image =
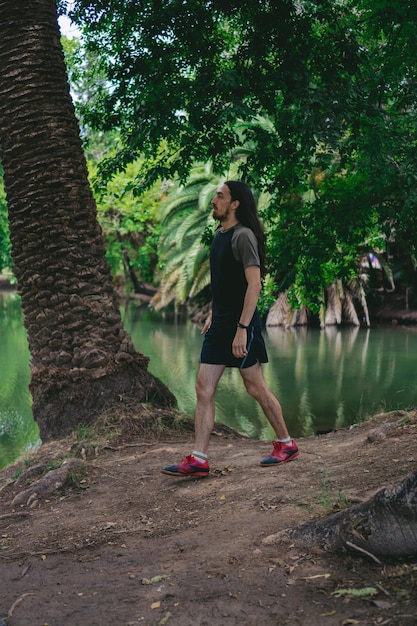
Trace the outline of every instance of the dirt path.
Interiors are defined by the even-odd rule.
[[[85,465],[70,472],[72,483],[48,495],[32,495],[22,504],[11,503],[35,478],[17,478],[19,472],[27,471],[29,463],[16,465],[0,473],[0,623],[9,626],[102,626],[107,625],[232,626],[277,625],[329,626],[366,625],[413,626],[417,625],[417,563],[379,564],[355,554],[330,555],[316,548],[303,552],[289,545],[269,545],[263,540],[277,531],[370,497],[377,489],[399,481],[415,469],[417,458],[417,412],[387,414],[355,428],[298,440],[302,454],[295,461],[277,468],[260,468],[259,461],[269,450],[271,445],[223,433],[211,437],[211,477],[204,479],[179,479],[160,474],[159,469],[189,452],[191,439],[140,443],[130,440],[119,445],[75,446]],[[30,460],[30,468],[41,462],[53,469],[62,457],[74,455],[74,442],[68,440],[42,447]],[[345,593],[353,588],[365,595]],[[380,425],[392,424],[386,431]]]

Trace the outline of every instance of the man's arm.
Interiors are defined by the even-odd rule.
[[[205,335],[211,326],[212,320],[212,311],[211,309],[206,319],[203,327],[200,334]]]
[[[248,285],[245,296],[243,308],[239,320],[240,323],[246,326],[249,325],[255,312],[262,286],[261,279],[260,267],[255,265],[245,268],[245,274]],[[247,342],[247,330],[238,327],[232,345],[232,352],[235,357],[240,358],[244,357],[247,352],[246,348]]]

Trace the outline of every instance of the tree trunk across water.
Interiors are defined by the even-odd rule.
[[[126,402],[152,402],[160,406],[175,406],[175,399],[167,388],[147,371],[148,359],[136,351],[129,336],[123,328],[116,295],[105,259],[105,249],[88,180],[86,163],[69,89],[57,21],[55,0],[39,0],[35,6],[28,0],[0,0],[0,138],[11,233],[12,253],[31,354],[31,377],[30,388],[33,398],[33,415],[39,426],[41,438],[45,440],[65,435],[79,423],[90,424],[104,411],[120,407]]]

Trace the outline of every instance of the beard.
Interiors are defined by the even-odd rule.
[[[220,223],[227,220],[230,215],[230,209],[228,206],[224,213],[219,215],[216,208],[213,208],[212,215],[213,219],[214,219],[220,222]]]

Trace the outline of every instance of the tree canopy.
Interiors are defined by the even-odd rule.
[[[416,50],[412,40],[417,17],[412,0],[364,0],[268,1],[141,0],[101,1],[76,0],[72,16],[82,29],[86,50],[95,57],[96,86],[89,98],[79,105],[84,122],[101,131],[119,129],[122,149],[101,163],[101,176],[108,177],[142,155],[144,159],[134,182],[138,193],[158,179],[179,176],[184,182],[195,162],[210,162],[215,174],[227,172],[239,146],[250,145],[238,175],[272,197],[264,217],[269,226],[270,266],[280,291],[288,290],[295,304],[306,304],[317,310],[323,299],[323,290],[336,279],[349,280],[361,274],[360,258],[372,251],[399,265],[402,284],[415,291],[416,190]],[[267,123],[254,123],[262,117]]]

